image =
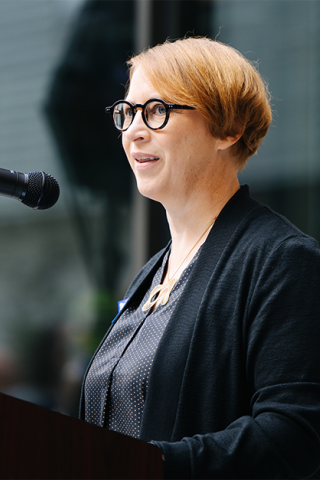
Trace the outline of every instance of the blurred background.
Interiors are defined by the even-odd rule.
[[[121,299],[132,278],[147,258],[165,245],[169,237],[162,207],[139,196],[121,147],[121,140],[103,109],[123,97],[127,76],[125,63],[130,55],[170,38],[205,35],[231,45],[257,64],[271,91],[274,119],[268,135],[258,153],[251,159],[240,177],[241,183],[249,183],[252,195],[287,217],[302,230],[320,240],[320,160],[319,156],[320,2],[315,0],[0,0],[0,167],[23,172],[44,171],[56,177],[61,187],[61,195],[57,204],[48,211],[33,210],[13,199],[0,196],[0,391],[77,417],[80,382],[88,361],[117,311],[117,301]]]

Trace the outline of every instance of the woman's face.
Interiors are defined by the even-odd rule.
[[[219,140],[214,138],[210,133],[207,124],[197,110],[178,110],[171,112],[168,124],[162,130],[154,131],[146,126],[142,119],[141,110],[138,110],[129,129],[122,134],[123,147],[135,176],[140,193],[149,198],[161,202],[166,208],[171,205],[191,201],[207,188],[212,187],[212,177],[216,171],[215,157],[218,147]],[[139,67],[133,75],[128,93],[127,100],[133,104],[143,104],[151,98],[162,98]]]

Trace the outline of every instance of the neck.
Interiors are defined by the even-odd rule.
[[[167,216],[171,234],[172,242],[168,275],[170,279],[177,270],[178,277],[205,241],[211,230],[210,226],[214,223],[219,214],[225,205],[236,192],[239,188],[239,183],[237,178],[236,181],[229,184],[226,189],[226,185],[221,185],[214,193],[206,196],[210,198],[198,198],[198,202],[195,199],[183,208],[167,210]],[[192,250],[189,255],[190,248]],[[179,269],[181,262],[183,263]]]
[[[164,205],[167,211],[167,215],[172,237],[172,244],[167,271],[161,285],[157,285],[152,291],[148,300],[143,307],[144,311],[156,308],[158,304],[166,305],[172,290],[181,274],[190,262],[198,250],[205,241],[217,217],[224,206],[239,188],[239,183],[237,177],[231,177],[235,181],[229,180],[227,185],[222,182],[220,177],[219,187],[215,189],[211,188],[204,189],[201,196],[195,196],[193,189],[192,201],[184,202],[180,201],[173,209],[168,208],[168,204]]]
[[[171,234],[173,245],[177,244],[178,246],[182,244],[190,238],[190,242],[196,237],[201,235],[206,228],[213,222],[215,217],[217,217],[223,208],[230,199],[237,191],[240,188],[238,180],[226,189],[224,185],[222,185],[216,190],[214,194],[207,195],[207,198],[202,197],[194,198],[186,203],[184,208],[172,209],[166,209],[167,217]]]

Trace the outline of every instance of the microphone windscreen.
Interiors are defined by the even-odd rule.
[[[30,172],[28,175],[28,187],[25,195],[23,199],[22,198],[22,203],[34,209],[38,209],[42,210],[47,209],[53,206],[57,201],[59,197],[60,193],[60,188],[58,183],[55,178],[50,175],[43,172]]]

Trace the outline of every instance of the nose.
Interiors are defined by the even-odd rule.
[[[133,125],[132,124],[136,121],[137,117],[140,118],[141,122],[143,122],[144,124],[143,117],[143,108],[139,106],[136,106],[135,109],[135,114],[132,122],[129,128]],[[138,114],[140,110],[140,115],[138,115]]]
[[[149,130],[145,124],[143,120],[142,113],[142,107],[136,107],[136,110],[135,115],[132,122],[127,130],[123,132],[123,135],[125,135],[129,141],[134,141],[138,139],[144,139],[147,135]]]

